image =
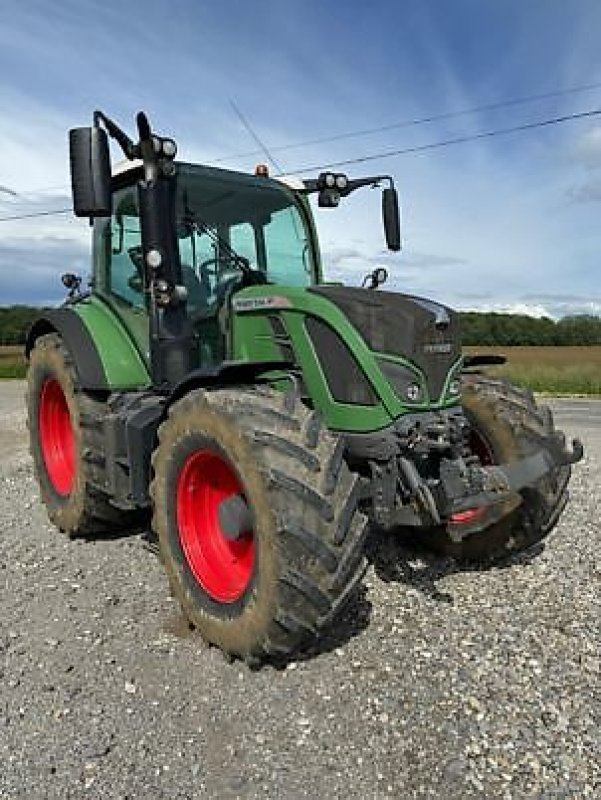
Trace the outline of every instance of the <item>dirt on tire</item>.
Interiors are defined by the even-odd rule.
[[[179,600],[186,617],[210,643],[251,663],[286,658],[320,634],[334,620],[361,580],[366,566],[364,548],[368,521],[358,510],[359,478],[350,472],[343,459],[344,441],[322,427],[318,415],[305,408],[295,397],[264,388],[193,391],[174,405],[159,431],[159,445],[153,457],[153,523],[173,593]],[[185,460],[198,447],[207,447],[221,453],[237,473],[254,518],[254,534],[257,553],[253,582],[239,601],[227,604],[216,602],[196,579],[183,552],[178,529],[176,485]]]
[[[538,405],[531,391],[521,389],[505,381],[473,374],[464,376],[462,391],[462,405],[467,418],[479,441],[490,455],[491,463],[511,463],[536,453],[546,437],[556,435],[552,413],[548,407]],[[568,465],[553,470],[534,485],[522,490],[522,503],[516,510],[481,533],[468,536],[460,542],[452,542],[445,529],[430,530],[422,540],[435,551],[465,561],[501,560],[518,551],[526,550],[544,539],[555,526],[568,500],[567,488],[571,470]]]
[[[103,418],[107,411],[107,402],[81,390],[79,378],[72,358],[60,335],[53,333],[38,337],[30,355],[27,379],[26,405],[31,454],[42,500],[52,523],[58,528],[71,536],[83,535],[129,526],[134,520],[134,514],[121,511],[110,504],[108,491],[102,492],[106,485]],[[40,400],[44,385],[49,381],[58,382],[67,404],[73,437],[74,474],[73,485],[68,493],[59,493],[50,478],[41,443],[40,422]]]

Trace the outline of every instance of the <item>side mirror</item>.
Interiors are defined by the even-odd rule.
[[[107,132],[98,127],[73,128],[69,132],[69,143],[73,206],[75,215],[79,217],[109,217],[112,211],[111,172]]]
[[[384,189],[382,193],[382,214],[387,246],[391,251],[399,251],[401,246],[400,231],[400,216],[397,192],[395,188],[390,187]]]

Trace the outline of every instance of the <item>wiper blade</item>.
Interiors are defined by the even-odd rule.
[[[252,271],[249,260],[245,257],[240,255],[232,248],[230,244],[205,223],[197,218],[193,221],[197,229],[209,236],[213,242],[219,245],[220,250],[225,251],[226,255],[230,257],[235,264],[239,265],[242,271],[246,274],[250,274]]]
[[[220,250],[230,257],[235,264],[239,266],[242,272],[246,275],[250,275],[252,271],[249,260],[236,252],[227,241],[223,238],[189,208],[186,203],[185,211],[183,220],[184,224],[189,225],[193,230],[197,230],[208,235],[214,244],[218,245]]]

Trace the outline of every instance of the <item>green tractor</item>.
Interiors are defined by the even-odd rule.
[[[367,530],[412,529],[425,544],[461,559],[492,559],[535,544],[552,529],[566,504],[570,465],[583,456],[578,440],[568,449],[547,408],[537,406],[531,394],[478,373],[482,357],[462,357],[457,315],[450,308],[419,297],[377,290],[386,273],[376,269],[359,289],[325,282],[308,196],[316,193],[320,207],[334,207],[357,188],[382,186],[383,221],[388,249],[400,250],[398,196],[389,175],[354,179],[326,171],[313,180],[271,179],[263,167],[254,175],[175,161],[176,142],[153,133],[144,113],[137,116],[139,141],[135,144],[110,118],[96,111],[93,126],[69,131],[74,213],[93,223],[93,278],[86,292],[75,274],[62,276],[69,295],[63,307],[40,315],[28,334],[28,413],[32,455],[42,498],[54,525],[72,536],[137,524],[148,511],[171,588],[190,624],[227,654],[257,664],[266,659],[287,658],[331,625],[364,576]],[[126,155],[125,167],[110,168],[109,135]]]

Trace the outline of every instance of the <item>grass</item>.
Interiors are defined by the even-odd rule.
[[[488,373],[504,377],[516,384],[542,393],[565,394],[601,395],[601,346],[573,347],[465,347],[465,353],[485,353],[506,355],[508,363],[500,367],[485,368]],[[26,369],[23,347],[17,346],[0,346],[0,378],[24,378]]]
[[[24,348],[21,346],[0,346],[0,379],[7,378],[25,378],[26,364],[24,354]]]
[[[506,355],[508,362],[500,367],[486,368],[487,373],[506,378],[517,385],[528,388],[540,393],[565,394],[601,395],[601,346],[529,347],[474,347],[465,347],[465,352],[471,354],[481,353]]]

